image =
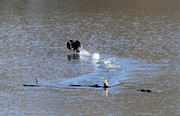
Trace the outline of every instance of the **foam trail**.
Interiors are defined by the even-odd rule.
[[[117,63],[116,59],[112,58],[106,60],[105,58],[103,61],[106,66],[106,68],[120,68],[122,66],[118,65],[118,61]]]

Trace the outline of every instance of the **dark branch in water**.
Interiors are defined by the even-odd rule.
[[[94,87],[99,88],[97,87],[109,88],[107,81],[108,80],[104,80],[104,82],[103,80],[104,86],[101,86],[94,82],[93,81],[94,85],[74,85],[72,84],[68,86],[81,87]]]
[[[31,85],[33,84],[29,85],[25,84],[22,86],[33,87],[40,87],[42,86],[38,85],[38,79],[36,75],[35,74],[36,81],[36,85]]]
[[[38,80],[36,75],[35,74],[36,82],[37,85],[38,81]]]
[[[136,91],[147,92],[153,92],[151,90],[147,89],[148,90],[144,89],[139,89]]]
[[[103,82],[104,86],[101,86],[94,82],[93,81],[94,85],[76,85],[72,84],[68,86],[79,87],[91,87],[100,88],[101,87],[106,89],[110,87],[109,86],[107,80],[104,80]],[[29,85],[25,84],[22,86],[33,87],[40,87],[42,86],[38,85],[38,79],[36,75],[35,74],[36,80],[36,85]],[[147,89],[148,90],[144,89],[139,89],[136,91],[145,92],[149,92],[147,93],[152,92],[151,90]]]
[[[28,85],[24,84],[23,86],[34,87],[42,87],[39,85]]]

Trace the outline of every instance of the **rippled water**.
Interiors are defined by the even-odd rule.
[[[175,116],[179,114],[179,98],[180,94],[179,89],[179,61],[180,35],[179,30],[180,26],[180,4],[178,0],[162,0],[158,1],[148,0],[144,1],[140,0],[79,0],[75,1],[65,0],[38,0],[32,1],[0,0],[0,59],[0,115],[138,115],[160,115]],[[79,54],[75,54],[66,48],[66,42],[71,39],[77,39],[82,43],[83,48]],[[105,79],[107,79],[110,86],[112,87],[105,90],[101,88],[86,88],[68,87],[69,84],[91,85],[95,82],[102,86]],[[23,84],[36,84],[35,79],[36,74],[38,78],[40,87],[30,88],[32,87],[23,87]],[[143,88],[150,89],[153,93],[142,93],[135,90]]]

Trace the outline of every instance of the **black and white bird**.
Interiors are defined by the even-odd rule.
[[[68,49],[73,51],[74,52],[80,53],[78,52],[80,52],[80,48],[82,48],[82,47],[81,43],[77,40],[69,40],[67,43],[67,47]]]

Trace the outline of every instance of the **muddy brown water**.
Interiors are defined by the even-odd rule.
[[[179,89],[180,49],[180,19],[180,4],[179,0],[158,0],[160,1],[151,0],[78,0],[74,1],[70,0],[37,0],[33,1],[25,0],[12,0],[8,1],[4,0],[0,0],[0,83],[0,115],[105,115],[138,116],[143,115],[152,116],[177,116],[179,113],[179,98],[180,94]],[[71,39],[77,39],[83,44],[83,49],[80,55],[74,54],[66,48],[66,42]],[[114,87],[105,90],[101,88],[85,88],[67,87],[67,85],[72,84],[91,85],[95,82],[102,86],[104,78],[108,80],[109,85]],[[39,83],[43,87],[23,87],[23,84],[36,84],[34,75],[37,75]],[[142,93],[135,90],[144,88],[152,90],[152,93]]]

